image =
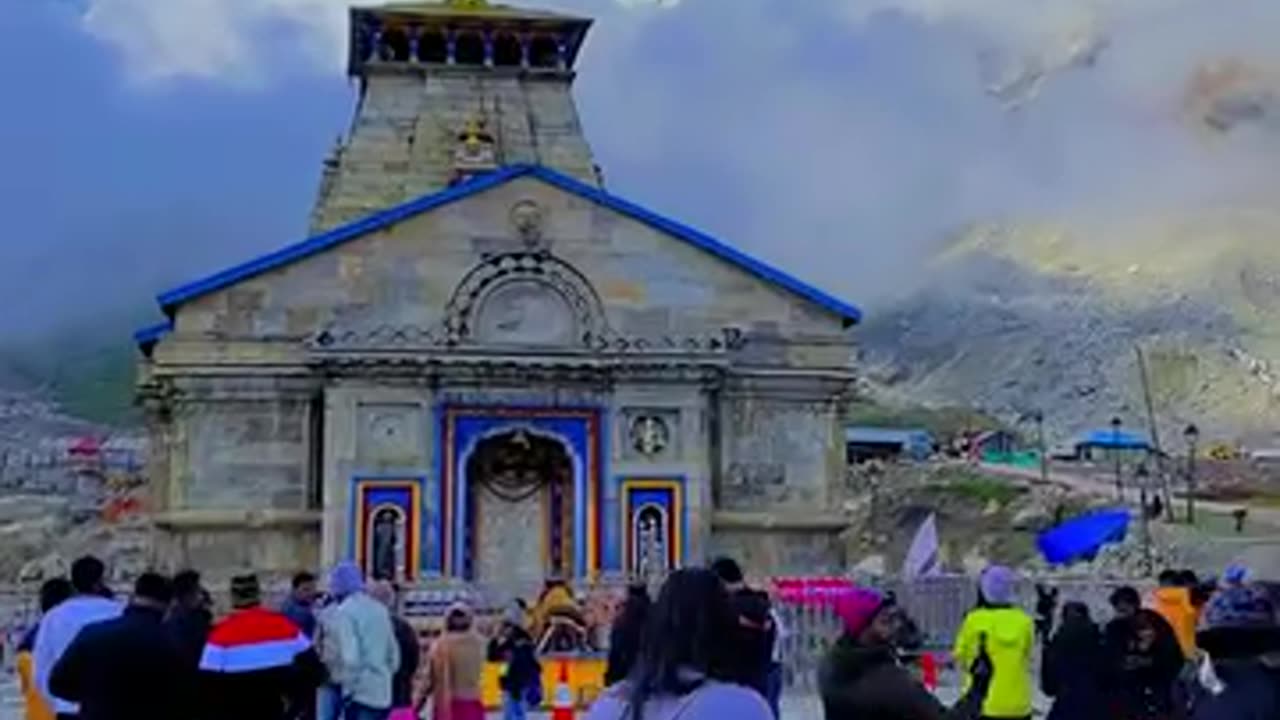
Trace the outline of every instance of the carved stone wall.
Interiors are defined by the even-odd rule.
[[[522,75],[499,75],[485,69],[475,73],[379,74],[370,75],[349,140],[332,155],[326,183],[313,216],[313,229],[323,229],[446,187],[452,176],[457,133],[481,111],[496,142],[497,160],[502,164],[530,163],[552,167],[591,184],[597,181],[592,154],[582,131],[568,79]]]
[[[804,508],[825,508],[843,475],[841,404],[839,396],[823,399],[819,397],[791,397],[767,393],[758,395],[739,390],[730,394],[724,403],[725,451],[720,500],[724,509],[782,511]]]
[[[307,506],[309,471],[308,404],[298,397],[252,400],[225,400],[196,404],[188,403],[175,419],[178,430],[170,459],[177,467],[178,487],[171,491],[169,509],[303,509]]]
[[[844,544],[836,532],[769,530],[718,531],[712,536],[711,547],[713,555],[725,554],[735,557],[750,574],[761,576],[774,575],[806,575],[842,573],[848,569]]]

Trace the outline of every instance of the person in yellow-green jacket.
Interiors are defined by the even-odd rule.
[[[979,605],[965,617],[958,634],[953,652],[957,667],[968,668],[985,648],[994,669],[990,686],[982,706],[981,717],[985,720],[1023,720],[1032,717],[1034,688],[1031,668],[1035,639],[1034,621],[1030,615],[1016,606],[1016,575],[1008,567],[990,566],[982,573],[979,583]],[[966,672],[965,683],[966,689],[971,681]]]

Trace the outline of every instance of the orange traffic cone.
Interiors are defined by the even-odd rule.
[[[553,696],[551,720],[574,720],[576,709],[572,690],[569,683],[569,674],[567,661],[560,660],[559,673]]]
[[[926,689],[932,692],[938,688],[939,682],[939,671],[935,657],[932,653],[926,652],[920,657],[921,680]]]

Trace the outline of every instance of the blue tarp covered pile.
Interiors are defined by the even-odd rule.
[[[1094,512],[1071,519],[1041,533],[1036,543],[1046,561],[1052,565],[1070,564],[1082,560],[1092,560],[1105,544],[1121,542],[1125,539],[1131,515],[1127,510],[1119,509]]]

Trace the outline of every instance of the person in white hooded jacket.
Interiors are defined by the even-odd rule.
[[[389,611],[385,605],[365,592],[363,574],[353,563],[339,563],[330,574],[329,591],[339,604],[324,616],[325,643],[331,682],[341,689],[342,720],[386,720],[392,708],[392,688],[393,678],[400,665],[400,653]]]

